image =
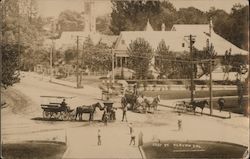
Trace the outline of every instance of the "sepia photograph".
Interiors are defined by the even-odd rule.
[[[249,159],[249,153],[249,73],[249,5],[247,0],[0,0],[0,37],[1,97],[1,138],[0,157],[6,159],[175,159],[205,159]]]

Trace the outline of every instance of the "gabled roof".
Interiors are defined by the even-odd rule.
[[[151,32],[139,31],[123,31],[121,33],[116,46],[116,49],[121,50],[126,50],[129,46],[130,43],[138,38],[142,38],[149,42],[151,46],[154,50],[156,50],[159,44],[163,39],[168,47],[169,45],[169,49],[174,52],[178,52],[189,51],[189,47],[188,49],[189,44],[188,39],[184,37],[188,34],[182,32],[178,32],[178,33],[171,31],[155,31]],[[203,34],[197,33],[195,34],[198,38],[202,38],[205,39],[204,37],[207,35]],[[203,40],[204,44],[200,45],[197,45],[198,50],[199,49],[203,49],[203,45],[204,47],[206,43],[207,42]],[[184,47],[183,45],[184,43]]]
[[[65,31],[64,33],[63,31],[60,37],[60,38],[55,41],[55,45],[57,49],[65,47],[72,47],[76,46],[76,40],[78,35],[79,37],[79,44],[82,44],[86,39],[86,38],[90,37],[94,44],[96,44],[100,42],[100,41],[107,44],[107,45],[111,47],[116,40],[117,36],[113,36],[105,35],[95,32],[96,33],[81,31]]]
[[[184,37],[189,35],[191,35],[189,34],[196,36],[195,39],[194,47],[195,47],[199,50],[203,50],[203,48],[205,48],[207,44],[207,40],[209,40],[210,44],[212,43],[214,47],[215,50],[219,56],[223,56],[227,50],[231,49],[231,54],[234,55],[238,54],[243,55],[248,55],[248,51],[239,48],[223,38],[219,35],[214,32],[212,28],[211,32],[211,36],[210,37],[209,30],[209,25],[202,25],[204,24],[198,25],[179,25],[179,24],[173,26],[171,31],[124,31],[121,32],[116,44],[115,48],[118,50],[122,50],[126,51],[129,46],[130,43],[138,38],[142,38],[149,42],[151,46],[154,50],[156,50],[161,40],[164,40],[167,46],[169,46],[170,51],[176,52],[180,52],[189,51],[189,42],[188,37]],[[176,31],[172,31],[173,29]]]

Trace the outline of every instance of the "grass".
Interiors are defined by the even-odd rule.
[[[17,159],[15,158],[22,159],[61,159],[63,155],[66,150],[66,145],[63,143],[59,142],[39,141],[32,141],[32,142],[12,143],[7,144],[3,144],[2,149],[2,153],[4,158],[7,159]]]
[[[159,95],[160,95],[161,99],[165,100],[170,99],[177,99],[190,98],[190,91],[186,90],[167,90],[165,91],[143,91],[142,94],[145,94],[143,95],[153,97]],[[213,91],[213,97],[228,96],[237,96],[237,91],[235,90],[215,90],[217,91]],[[196,91],[194,97],[195,98],[200,98],[209,97],[209,91],[203,90],[205,91]]]

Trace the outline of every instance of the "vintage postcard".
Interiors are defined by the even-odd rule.
[[[130,159],[205,158],[249,158],[249,105],[248,101],[249,71],[249,6],[247,0],[0,0],[1,105],[1,157],[8,159]]]

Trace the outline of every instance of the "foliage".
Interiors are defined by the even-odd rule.
[[[12,86],[12,85],[20,80],[19,77],[19,73],[18,71],[20,66],[19,65],[19,57],[20,59],[18,52],[18,45],[16,44],[3,44],[2,47],[2,73],[1,86],[3,86],[5,88],[9,87],[7,86]]]
[[[83,14],[82,14],[78,12],[69,10],[64,10],[66,11],[61,12],[58,18],[58,22],[59,30],[62,31],[82,31],[84,28],[84,19]]]
[[[214,48],[213,44],[208,44],[207,47],[206,47],[201,51],[198,50],[194,48],[194,59],[197,60],[205,60],[210,59],[214,60],[216,58],[217,54],[214,49]],[[198,67],[199,65],[202,71],[203,72],[199,75],[201,76],[205,74],[208,75],[210,72],[210,63],[211,62],[208,61],[204,62],[198,63]],[[214,62],[212,62],[212,69],[213,71],[216,65],[216,63]]]
[[[232,9],[230,14],[226,13],[225,11],[220,9],[212,8],[207,12],[204,12],[196,8],[192,7],[185,8],[181,8],[177,11],[172,4],[168,1],[154,1],[144,0],[134,1],[118,1],[112,0],[113,8],[111,15],[111,24],[110,29],[114,34],[118,34],[122,31],[131,30],[129,31],[139,30],[143,30],[147,23],[148,18],[154,30],[160,30],[162,23],[165,23],[167,30],[170,30],[173,24],[208,24],[210,17],[213,21],[214,27],[214,31],[223,37],[237,46],[243,49],[248,50],[248,34],[247,34],[249,26],[248,21],[249,10],[249,6],[243,6],[239,4],[234,5]]]
[[[164,40],[162,40],[159,44],[156,51],[156,61],[158,61],[157,67],[159,68],[160,74],[161,79],[164,76],[168,77],[169,75],[173,73],[173,62],[169,61],[166,60],[169,60],[174,59],[174,55],[173,52],[169,51],[169,47],[167,47]]]
[[[84,43],[84,49],[81,56],[81,67],[84,68],[88,68],[92,71],[110,71],[112,66],[112,59],[111,52],[109,48],[106,44],[100,43],[94,45],[91,39],[89,38],[87,38]]]
[[[112,32],[111,32],[109,27],[110,25],[111,17],[108,15],[104,15],[102,16],[98,16],[96,19],[96,30],[101,33],[104,34],[112,34]]]
[[[134,41],[132,41],[129,45],[128,52],[130,59],[129,63],[129,67],[134,69],[136,73],[136,78],[139,79],[146,79],[147,77],[148,72],[150,63],[153,56],[153,51],[149,43],[142,38],[139,38]]]
[[[112,0],[113,8],[113,10],[111,14],[111,23],[110,30],[115,34],[119,34],[121,30],[122,31],[129,30],[143,30],[146,24],[148,18],[149,19],[153,16],[158,15],[160,12],[160,1],[141,1],[143,0],[137,1],[118,1]]]
[[[23,70],[32,70],[37,61],[39,60],[37,55],[35,54],[41,46],[43,42],[42,33],[41,17],[37,17],[36,4],[35,0],[34,2],[24,1],[20,1],[16,2],[15,0],[6,0],[2,2],[1,13],[3,13],[2,17],[3,25],[2,31],[3,37],[3,43],[16,44],[18,43],[23,46],[23,48],[20,53],[21,55],[21,63],[22,61],[21,68]]]

